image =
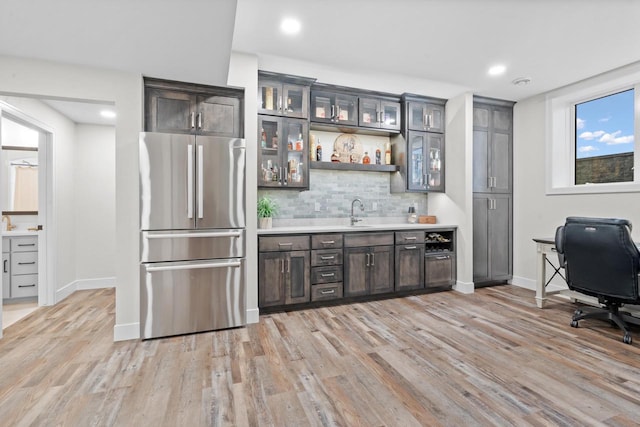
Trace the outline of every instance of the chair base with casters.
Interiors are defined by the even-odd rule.
[[[626,344],[632,344],[632,339],[628,324],[640,325],[640,318],[633,317],[630,313],[622,311],[618,311],[622,304],[613,302],[602,302],[607,306],[602,308],[592,307],[583,307],[575,311],[570,325],[577,329],[579,320],[590,319],[595,319],[608,320],[613,324],[619,327],[623,332],[623,337],[622,341]]]

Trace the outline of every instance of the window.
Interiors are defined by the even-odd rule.
[[[640,139],[637,135],[640,134],[640,64],[633,64],[556,90],[546,95],[545,175],[546,194],[580,194],[640,192],[640,171]]]
[[[624,91],[577,104],[575,104],[575,184],[580,185],[596,183],[627,182],[634,182],[634,89]]]

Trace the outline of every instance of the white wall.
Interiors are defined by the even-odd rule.
[[[78,124],[76,130],[74,176],[76,197],[75,208],[72,212],[77,230],[75,243],[76,253],[75,272],[76,280],[88,280],[93,281],[114,278],[116,274],[115,262],[116,256],[116,234],[115,155],[115,127],[105,126]]]
[[[139,243],[138,137],[142,127],[142,102],[143,88],[141,75],[44,61],[5,56],[0,56],[0,93],[104,102],[114,102],[118,115],[116,130],[116,272],[116,321],[114,335],[115,340],[139,338]],[[74,187],[66,182],[55,182],[55,193],[64,193],[64,184]],[[70,239],[75,243],[75,236]]]
[[[473,129],[472,125],[473,115],[473,94],[466,93],[449,100],[446,105],[445,150],[446,163],[445,176],[445,193],[429,193],[429,213],[437,216],[439,223],[458,224],[457,241],[457,282],[455,289],[462,292],[469,293],[474,291],[473,276],[473,254],[472,181]]]
[[[514,108],[514,204],[514,240],[513,244],[514,264],[513,284],[534,289],[536,274],[536,247],[532,239],[536,237],[553,237],[557,226],[563,225],[567,216],[585,216],[620,217],[630,219],[636,226],[633,232],[634,240],[640,240],[640,196],[636,193],[552,195],[545,195],[545,161],[546,115],[545,100],[543,96],[538,96],[517,103]]]

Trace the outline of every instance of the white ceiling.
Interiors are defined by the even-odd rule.
[[[463,91],[504,99],[519,100],[640,60],[640,1],[630,0],[253,0],[122,0],[99,1],[79,0],[1,0],[0,5],[0,54],[36,58],[139,73],[150,76],[205,84],[222,85],[226,83],[231,50],[257,54],[259,58],[274,57],[290,58],[356,74],[379,75],[436,82],[447,88],[447,96],[454,96]],[[280,19],[285,15],[299,17],[304,27],[297,38],[284,37],[278,30]],[[501,77],[488,77],[487,68],[496,63],[506,64],[507,72]],[[522,87],[513,86],[510,81],[519,77],[531,77],[532,84]]]

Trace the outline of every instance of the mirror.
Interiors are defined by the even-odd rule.
[[[5,196],[2,201],[2,214],[15,215],[37,215],[38,211],[38,146],[40,137],[39,132],[8,116],[3,115],[0,122],[2,147],[1,154],[1,181],[5,187],[3,192]]]

